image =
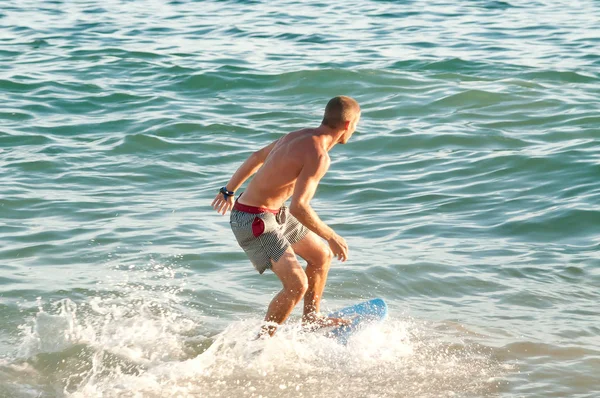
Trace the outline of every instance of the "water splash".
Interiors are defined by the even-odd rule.
[[[153,397],[178,396],[231,397],[290,396],[299,397],[323,396],[342,397],[350,392],[354,396],[451,396],[455,394],[485,396],[496,391],[504,369],[494,357],[492,350],[453,336],[444,335],[433,326],[413,319],[388,319],[385,323],[367,328],[351,338],[346,347],[320,334],[305,332],[293,322],[281,328],[273,338],[255,339],[261,321],[257,318],[234,322],[219,334],[209,337],[199,334],[201,322],[183,315],[177,306],[159,295],[152,297],[139,291],[134,297],[95,297],[79,305],[67,298],[40,308],[35,317],[22,327],[22,338],[17,357],[12,363],[0,366],[1,372],[13,369],[15,373],[33,375],[29,380],[20,380],[23,391],[26,387],[40,395],[53,393],[67,397]]]
[[[39,303],[37,315],[20,327],[22,337],[15,360],[7,365],[6,369],[21,368],[21,374],[34,374],[40,394],[49,389],[62,396],[69,396],[103,383],[108,380],[124,377],[136,377],[158,365],[180,361],[197,354],[204,337],[197,332],[199,323],[181,312],[179,304],[170,291],[164,292],[143,289],[137,285],[126,295],[120,294],[100,295],[78,304],[69,299],[63,299],[45,306]]]

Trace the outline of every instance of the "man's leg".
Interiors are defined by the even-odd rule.
[[[281,324],[287,319],[294,308],[306,293],[308,286],[308,282],[306,274],[300,265],[292,248],[288,247],[286,251],[278,261],[271,260],[272,264],[272,271],[276,274],[283,284],[283,288],[274,298],[269,305],[265,321]],[[261,332],[261,334],[267,333],[272,336],[275,331],[276,326],[265,326]]]
[[[315,317],[319,315],[320,309],[320,304],[325,286],[333,255],[326,243],[311,231],[300,241],[292,245],[293,250],[305,260],[307,261],[306,274],[308,281],[308,289],[304,296],[304,300],[303,321],[308,322],[315,321]]]

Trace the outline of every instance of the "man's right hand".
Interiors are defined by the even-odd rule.
[[[335,257],[337,257],[339,261],[345,262],[348,257],[348,246],[344,238],[343,238],[335,233],[328,241],[328,243]]]
[[[232,196],[225,197],[222,193],[218,193],[211,205],[219,214],[225,215],[227,211],[232,209],[234,205],[234,197]]]

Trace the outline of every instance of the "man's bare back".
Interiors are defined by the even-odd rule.
[[[292,195],[299,175],[307,159],[325,157],[329,160],[329,155],[316,138],[319,134],[319,130],[307,128],[289,133],[275,142],[273,147],[262,166],[255,175],[239,200],[240,203],[252,206],[276,209],[280,208]]]

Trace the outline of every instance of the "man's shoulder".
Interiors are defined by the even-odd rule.
[[[304,165],[311,165],[316,168],[321,169],[328,169],[330,165],[330,158],[328,152],[321,147],[317,145],[311,145],[309,150],[308,149],[302,153],[303,161]]]
[[[296,140],[304,140],[309,139],[314,136],[315,130],[316,129],[308,128],[305,128],[297,130],[291,132],[286,135]]]
[[[313,136],[307,136],[298,141],[297,145],[295,145],[295,149],[297,153],[302,154],[305,159],[320,160],[329,160],[329,155],[327,151],[322,146]]]
[[[297,159],[302,159],[302,163],[319,161],[320,162],[325,161],[329,162],[329,155],[327,151],[318,140],[315,134],[315,129],[307,128],[288,133],[285,141],[288,156],[292,156]]]
[[[318,150],[317,144],[314,138],[314,135],[311,129],[303,129],[288,133],[285,138],[287,142],[290,147],[299,151],[308,151],[312,152]]]

